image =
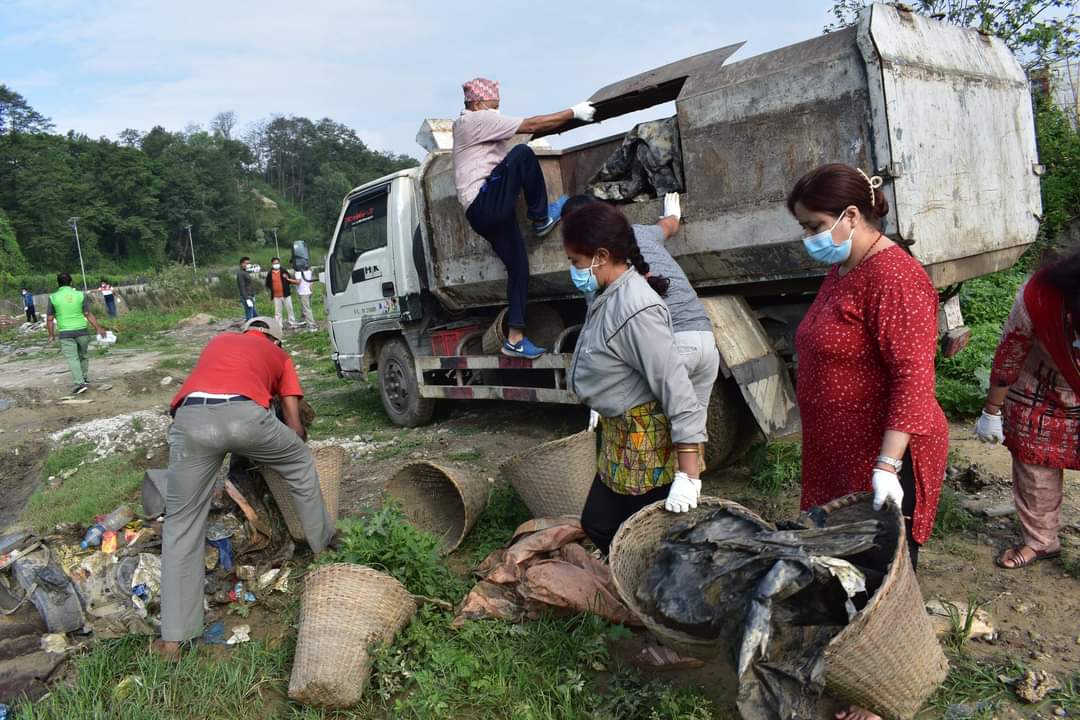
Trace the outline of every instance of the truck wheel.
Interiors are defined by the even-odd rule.
[[[394,424],[401,427],[415,427],[429,423],[434,413],[435,399],[420,397],[412,354],[404,341],[398,337],[384,343],[379,351],[378,362],[378,369],[381,400],[386,413]]]
[[[705,461],[707,469],[715,469],[721,467],[736,455],[736,446],[738,441],[740,424],[746,422],[749,414],[744,405],[739,389],[733,380],[720,377],[714,384],[708,408],[707,427],[708,441],[705,446]]]

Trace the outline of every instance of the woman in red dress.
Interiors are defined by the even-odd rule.
[[[994,358],[987,401],[975,432],[985,442],[1003,442],[1012,452],[1013,493],[1023,541],[998,557],[997,564],[1004,569],[1018,569],[1042,559],[1060,556],[1058,532],[1063,492],[1064,469],[1080,470],[1080,277],[1080,246],[1049,262],[1020,288]]]
[[[806,509],[857,491],[874,490],[874,509],[895,501],[906,517],[909,555],[915,567],[919,548],[931,534],[947,462],[948,424],[935,396],[935,359],[937,339],[937,293],[919,262],[880,232],[880,219],[888,214],[888,203],[878,188],[882,182],[846,165],[829,163],[800,178],[788,198],[787,207],[803,226],[805,248],[814,259],[833,265],[796,334],[797,392],[803,430],[802,509]],[[836,715],[843,720],[868,720],[878,716],[853,706]]]

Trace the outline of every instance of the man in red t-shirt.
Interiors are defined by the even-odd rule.
[[[161,638],[154,647],[162,656],[177,658],[180,644],[203,634],[204,552],[206,526],[216,475],[227,453],[235,453],[276,470],[286,479],[310,548],[318,554],[334,537],[334,521],[326,511],[312,454],[305,443],[306,433],[301,422],[299,406],[303,393],[291,357],[281,348],[282,328],[273,318],[258,316],[246,322],[241,333],[225,333],[213,339],[204,349],[197,364],[172,401],[174,420],[169,432],[170,458],[162,547]],[[280,397],[285,423],[281,423],[270,407],[272,398]]]
[[[282,314],[282,307],[287,311],[290,327],[295,326],[296,322],[291,295],[291,285],[300,284],[288,271],[282,268],[279,258],[273,257],[271,263],[271,270],[267,273],[265,284],[271,295],[273,302],[275,318],[280,325],[283,321]]]

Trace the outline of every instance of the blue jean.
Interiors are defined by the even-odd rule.
[[[114,295],[105,295],[104,298],[105,306],[106,304],[107,314],[111,317],[117,317],[117,307]]]
[[[241,297],[241,301],[244,311],[245,317],[245,321],[254,318],[257,314],[254,302],[254,298],[246,299]]]
[[[466,216],[474,230],[490,243],[507,270],[508,327],[525,329],[524,311],[526,306],[529,273],[527,251],[516,217],[516,203],[518,194],[524,189],[528,217],[536,222],[547,219],[548,205],[546,186],[540,166],[532,149],[525,145],[518,145],[509,152],[502,162],[497,165],[466,212]]]

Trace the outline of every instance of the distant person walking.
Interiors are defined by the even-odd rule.
[[[316,282],[313,271],[309,268],[305,270],[296,269],[296,277],[298,281],[297,293],[299,297],[300,301],[303,320],[305,325],[312,328],[317,327],[311,305],[312,283]]]
[[[117,316],[117,307],[113,288],[106,278],[102,278],[98,290],[102,295],[108,316],[114,318]]]
[[[271,263],[271,271],[267,273],[266,282],[266,287],[270,291],[273,302],[275,319],[282,324],[282,308],[286,308],[290,326],[296,326],[294,306],[291,297],[291,286],[300,282],[292,277],[288,271],[282,268],[279,258],[273,257]]]
[[[246,256],[240,259],[239,268],[236,274],[240,299],[244,311],[245,321],[256,317],[255,297],[256,295],[256,288],[252,277],[248,270],[250,262],[250,258]]]
[[[105,330],[98,322],[90,310],[89,300],[84,293],[73,288],[71,274],[64,272],[57,275],[58,290],[49,296],[47,308],[47,329],[50,343],[54,340],[58,333],[61,353],[67,361],[73,378],[73,393],[78,394],[84,392],[88,387],[88,347],[91,339],[87,327],[92,326],[100,337],[105,337]]]
[[[28,288],[24,287],[21,291],[21,294],[24,305],[26,316],[26,322],[35,323],[39,321],[36,313],[35,303],[33,294]]]

